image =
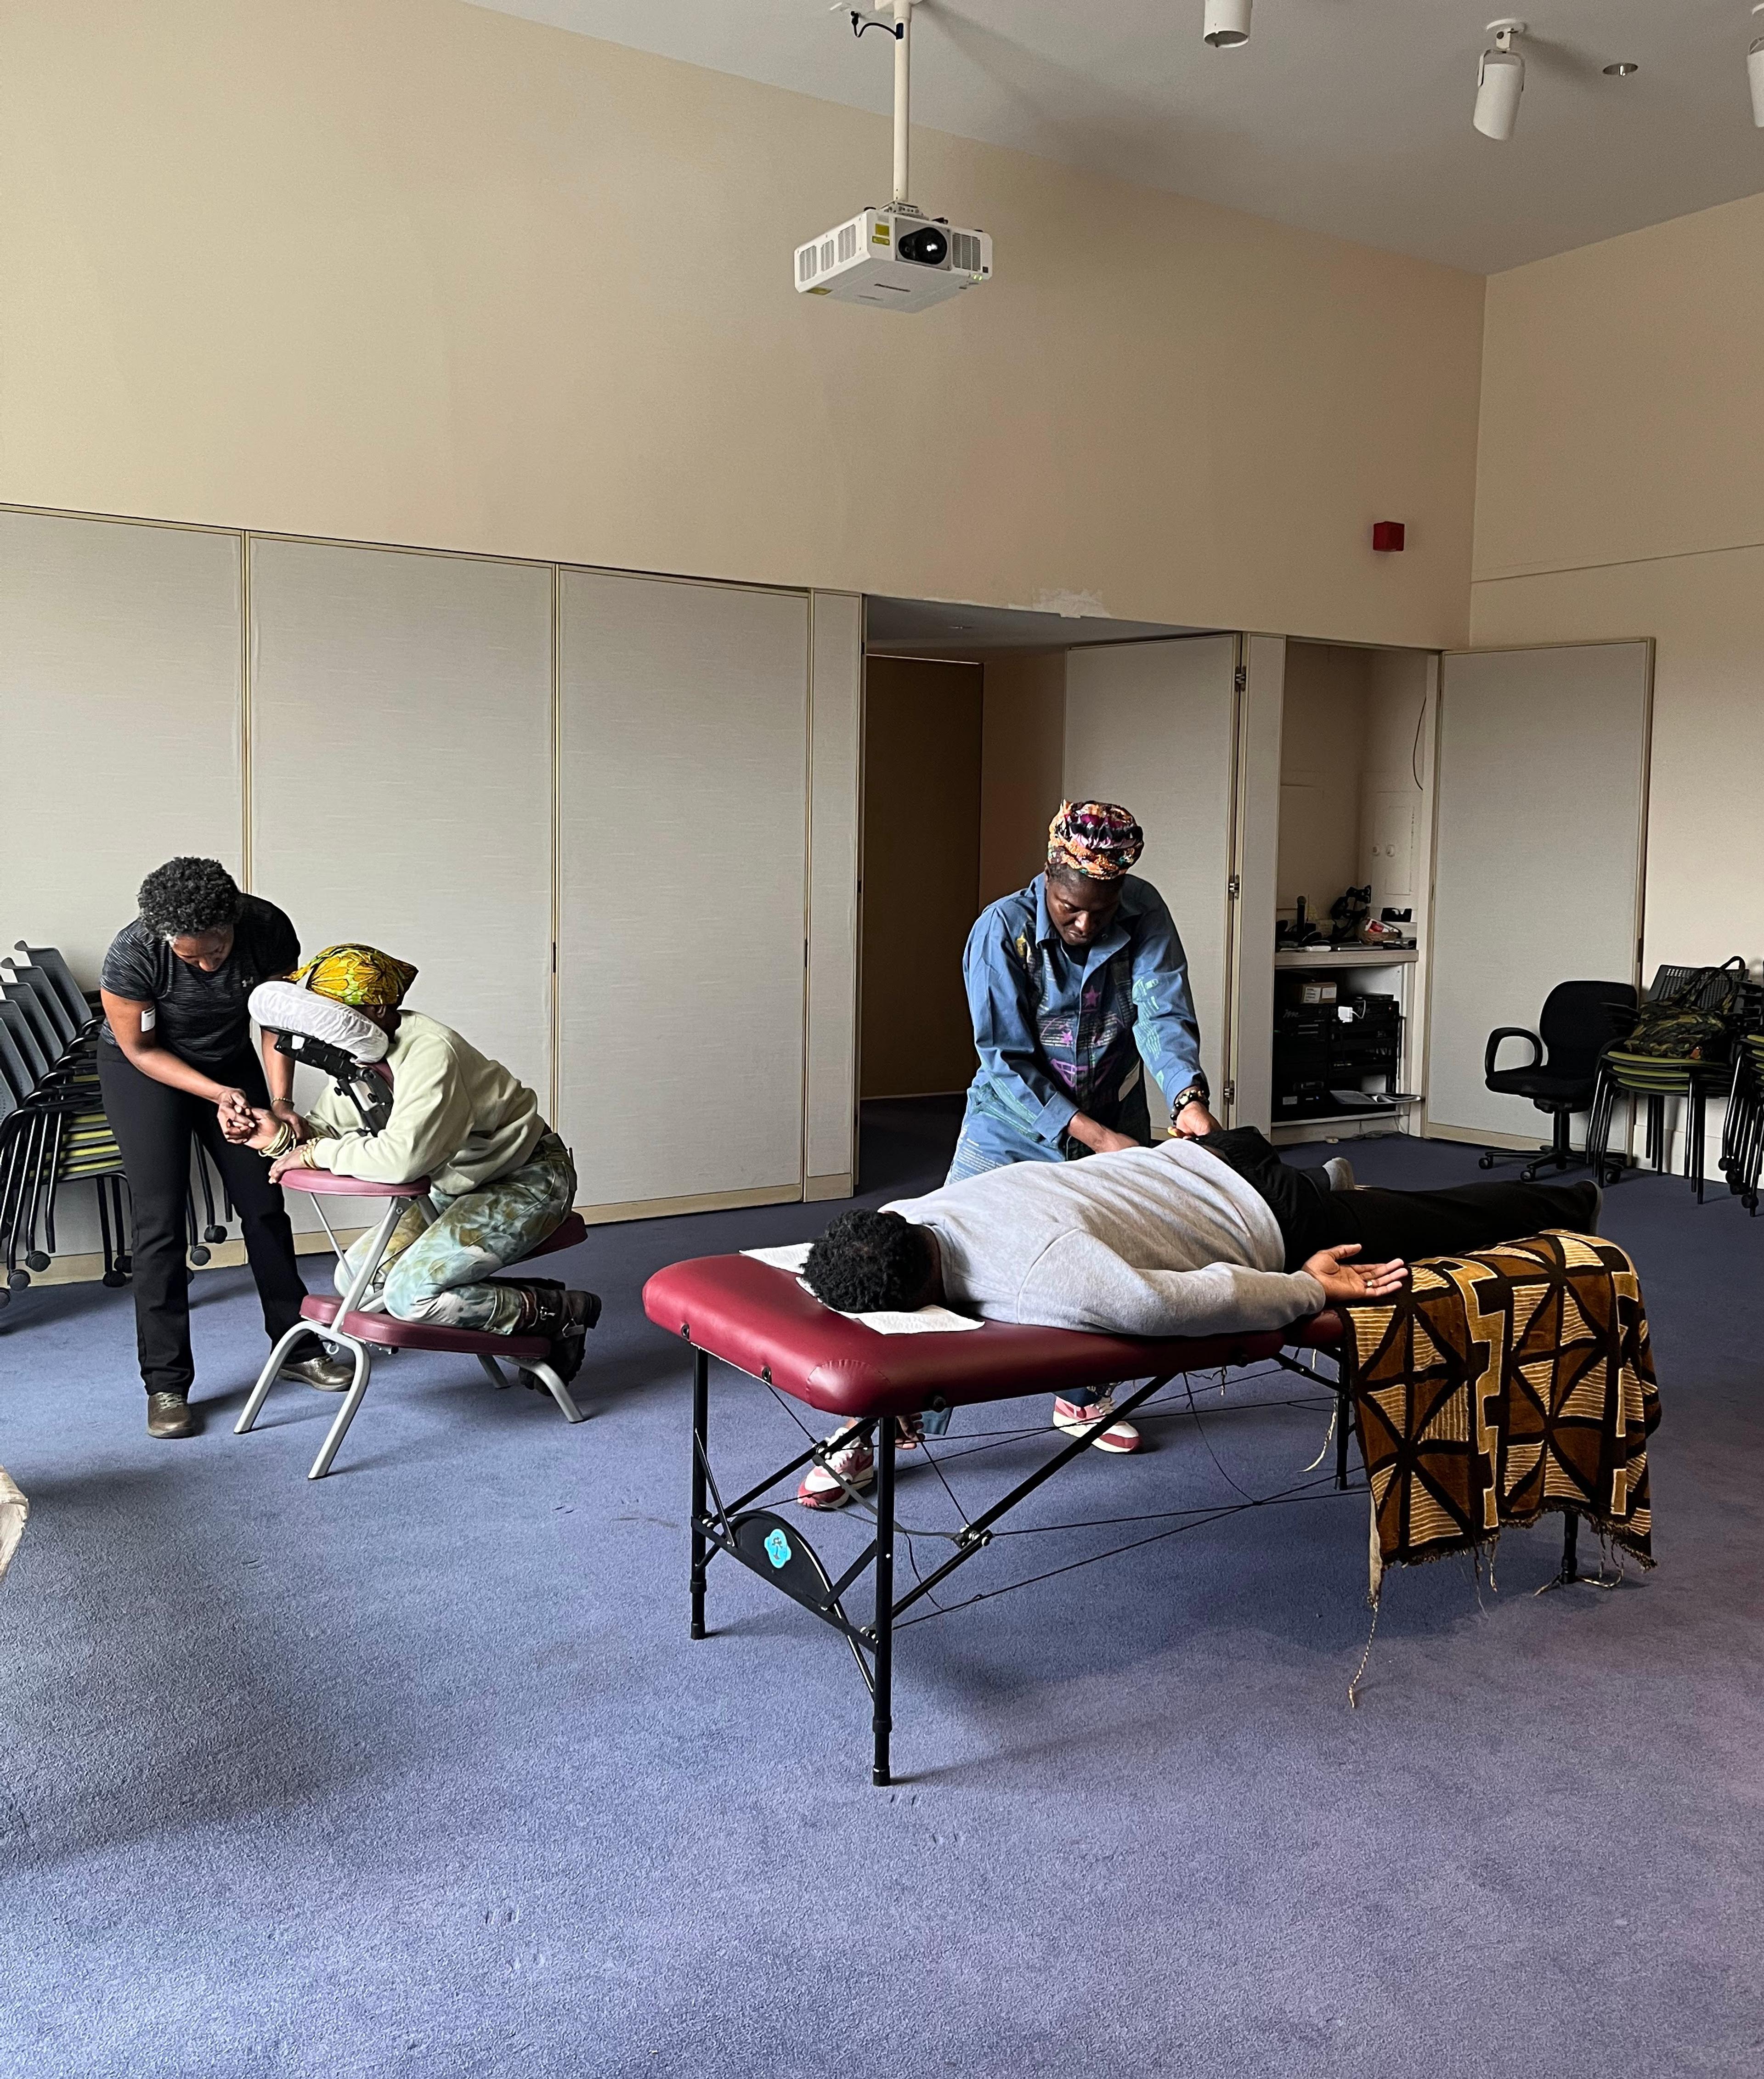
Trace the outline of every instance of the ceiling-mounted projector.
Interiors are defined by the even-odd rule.
[[[799,291],[901,312],[921,310],[991,278],[993,241],[983,232],[960,228],[898,205],[891,209],[871,208],[796,249],[796,285]]]
[[[849,13],[855,36],[879,28],[895,40],[894,198],[887,208],[870,207],[795,249],[796,291],[902,312],[922,309],[989,279],[993,270],[992,240],[984,232],[952,225],[944,218],[928,218],[908,199],[911,15],[913,0],[894,0],[892,15],[850,8],[841,0],[832,11]]]

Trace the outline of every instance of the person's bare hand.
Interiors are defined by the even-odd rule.
[[[302,1161],[299,1150],[297,1147],[290,1149],[275,1159],[270,1169],[269,1180],[272,1184],[278,1182],[285,1172],[291,1167],[305,1166]]]
[[[249,1125],[253,1109],[244,1090],[219,1086],[216,1106],[224,1132],[230,1119]]]
[[[1134,1148],[1141,1144],[1131,1137],[1105,1127],[1088,1115],[1080,1111],[1068,1123],[1067,1132],[1070,1137],[1094,1153],[1105,1154]]]
[[[1409,1275],[1406,1264],[1399,1259],[1375,1265],[1357,1265],[1346,1260],[1360,1254],[1361,1244],[1335,1245],[1319,1252],[1306,1261],[1302,1268],[1316,1280],[1331,1303],[1341,1303],[1389,1296],[1401,1288]]]
[[[268,1148],[278,1137],[282,1123],[272,1111],[261,1108],[253,1108],[246,1132],[228,1131],[228,1137],[261,1152]]]
[[[1174,1136],[1186,1139],[1202,1139],[1223,1130],[1203,1102],[1195,1099],[1183,1107],[1173,1120],[1172,1130]]]

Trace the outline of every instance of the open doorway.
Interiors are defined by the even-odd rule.
[[[1029,883],[1045,862],[1047,826],[1066,789],[1068,671],[1072,655],[1193,632],[1089,617],[872,597],[867,602],[859,1097],[872,1107],[893,1102],[948,1113],[949,1136],[976,1064],[962,970],[963,950],[975,918],[989,902]]]

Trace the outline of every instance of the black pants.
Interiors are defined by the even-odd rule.
[[[146,1391],[186,1394],[194,1376],[189,1329],[186,1209],[194,1133],[218,1167],[241,1219],[243,1236],[269,1335],[276,1339],[299,1320],[306,1290],[295,1258],[292,1232],[279,1186],[270,1186],[263,1156],[224,1140],[214,1105],[147,1077],[107,1042],[96,1050],[105,1111],[123,1157],[132,1198],[133,1280],[140,1366]],[[267,1106],[269,1098],[260,1063],[249,1048],[212,1071],[217,1081],[242,1090],[254,1104]],[[296,1345],[291,1356],[311,1354],[308,1346]]]
[[[1322,1170],[1287,1166],[1258,1129],[1238,1128],[1208,1136],[1200,1143],[1253,1186],[1275,1214],[1286,1249],[1285,1270],[1295,1270],[1321,1249],[1347,1243],[1361,1244],[1360,1261],[1369,1263],[1469,1252],[1556,1227],[1588,1232],[1596,1218],[1599,1194],[1590,1181],[1570,1186],[1493,1182],[1416,1193],[1368,1187],[1346,1193],[1332,1192]]]

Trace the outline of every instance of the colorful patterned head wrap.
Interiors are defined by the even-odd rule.
[[[1064,803],[1049,827],[1048,866],[1065,872],[1103,882],[1120,878],[1139,860],[1144,847],[1143,832],[1127,809],[1115,804],[1087,801]]]
[[[389,1010],[399,1005],[416,977],[417,968],[377,949],[361,944],[345,943],[326,947],[296,972],[293,978],[316,993],[346,1005]]]

